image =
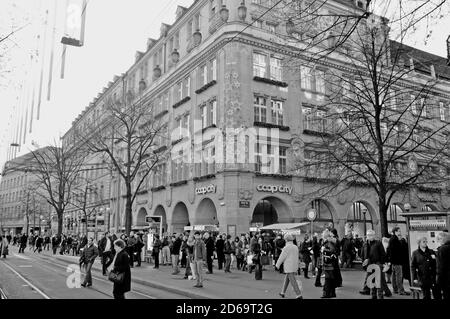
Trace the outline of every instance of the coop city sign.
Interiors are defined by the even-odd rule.
[[[292,194],[292,192],[293,188],[286,185],[263,185],[259,184],[261,185],[257,185],[257,191],[261,192],[280,193],[286,193],[290,195]]]
[[[216,191],[216,186],[214,185],[208,185],[210,186],[196,188],[195,191],[197,195],[203,195],[209,193],[215,193]]]

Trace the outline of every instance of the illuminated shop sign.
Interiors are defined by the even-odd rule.
[[[292,194],[292,192],[293,188],[286,185],[259,185],[255,188],[260,192],[281,193],[286,193],[290,195]]]

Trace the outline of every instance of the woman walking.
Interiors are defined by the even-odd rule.
[[[235,238],[235,252],[237,263],[237,270],[241,270],[242,266],[243,268],[244,258],[244,246],[243,235],[241,239],[238,237]]]
[[[122,277],[122,279],[118,281],[113,281],[113,293],[114,299],[125,299],[125,293],[131,291],[131,279],[130,262],[130,258],[128,254],[125,250],[126,245],[124,241],[119,239],[114,242],[114,246],[116,253],[112,264],[114,265],[112,271],[118,278]]]
[[[159,269],[159,260],[161,245],[162,245],[158,234],[156,234],[155,233],[154,238],[155,236],[153,244],[152,255],[154,259],[154,262],[155,264],[153,268],[155,269]]]
[[[433,250],[428,248],[427,243],[427,237],[423,237],[418,240],[418,249],[414,251],[412,255],[411,268],[411,273],[412,271],[414,285],[418,286],[422,289],[423,295],[423,299],[431,300],[431,293],[433,291],[434,299],[440,299],[436,297],[439,295],[436,290],[436,254]]]
[[[311,262],[311,254],[310,250],[312,245],[307,234],[305,237],[303,241],[300,246],[300,255],[302,263],[302,268],[304,275],[304,279],[309,279],[308,273],[309,265]]]
[[[284,237],[286,244],[282,250],[280,255],[275,266],[276,269],[279,269],[283,264],[285,276],[282,289],[279,295],[283,298],[285,297],[285,293],[290,282],[296,294],[296,299],[303,299],[300,288],[299,289],[295,275],[297,272],[299,265],[299,256],[298,247],[293,244],[293,236],[288,234]]]

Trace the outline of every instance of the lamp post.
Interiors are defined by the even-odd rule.
[[[364,227],[364,238],[366,238],[367,229],[366,222],[366,217],[367,209],[365,208],[363,209],[362,210],[363,215]]]

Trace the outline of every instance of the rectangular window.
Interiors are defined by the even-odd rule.
[[[202,129],[206,128],[208,126],[207,121],[207,105],[205,104],[200,107],[200,111],[202,124]]]
[[[302,89],[307,90],[312,90],[312,69],[309,67],[303,66],[302,65],[300,69],[301,75],[301,85]]]
[[[217,125],[217,101],[215,100],[210,103],[210,107],[211,123],[209,124],[213,125]]]
[[[191,79],[189,75],[184,81],[184,97],[190,97],[190,87]]]
[[[318,110],[316,113],[315,124],[315,130],[319,132],[325,132],[326,128],[326,113],[327,112]]]
[[[323,94],[325,93],[325,72],[323,71],[316,70],[315,73],[316,88],[316,92]]]
[[[287,170],[287,148],[285,147],[281,147],[280,145],[279,150],[279,173],[282,174],[286,174]]]
[[[312,130],[313,124],[313,116],[312,109],[310,108],[305,107],[303,108],[302,109],[303,119],[304,129],[308,130]]]
[[[177,93],[177,101],[181,101],[183,98],[183,82],[179,82],[176,87],[178,92]]]
[[[200,86],[206,85],[208,80],[208,75],[207,77],[208,70],[207,65],[202,65],[204,66],[200,67]]]
[[[421,98],[420,100],[421,106],[421,115],[422,117],[426,117],[428,116],[427,109],[427,105],[425,103],[425,98]]]
[[[266,76],[266,55],[265,55],[258,53],[253,53],[253,75],[256,76],[263,78],[267,77]]]
[[[271,103],[271,108],[272,114],[271,112],[272,118],[272,123],[275,124],[279,125],[283,125],[283,101],[272,100]]]
[[[212,80],[217,80],[217,59],[213,59],[211,62],[212,78]]]
[[[253,22],[253,26],[257,27],[258,28],[262,28],[263,26],[263,25],[262,21],[261,21],[257,19],[253,18],[252,20]]]
[[[281,81],[282,81],[282,59],[281,59],[274,57],[270,57],[270,77],[272,80]]]
[[[259,122],[266,123],[266,98],[259,96],[254,96],[254,120],[255,122]]]
[[[439,102],[439,107],[440,117],[441,121],[445,121],[446,117],[445,119],[445,109],[444,104],[443,102]]]
[[[411,110],[412,114],[417,115],[416,99],[417,98],[413,95],[411,95]]]
[[[266,23],[267,27],[267,29],[270,31],[268,32],[275,33],[276,33],[276,25],[268,23]]]

